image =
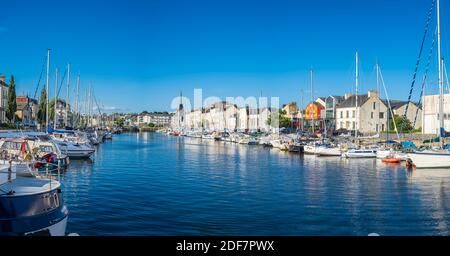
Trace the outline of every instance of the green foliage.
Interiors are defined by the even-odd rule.
[[[118,127],[123,128],[124,126],[124,118],[118,118],[120,119],[115,120],[115,125]]]
[[[46,102],[47,94],[45,88],[43,88],[41,92],[40,98],[39,100],[38,111],[37,116],[39,124],[40,124],[43,126],[45,125],[46,119],[46,110],[47,105]]]
[[[7,100],[6,113],[6,117],[9,121],[10,123],[14,123],[15,113],[17,109],[16,96],[16,92],[15,85],[14,76],[11,76],[10,82],[8,90]]]
[[[291,126],[291,122],[290,118],[286,116],[287,112],[283,110],[279,110],[279,111],[275,113],[271,113],[267,121],[267,124],[274,128],[287,128]],[[273,127],[277,125],[277,122],[279,127]]]
[[[401,128],[403,133],[408,133],[413,131],[415,129],[413,129],[411,121],[405,117],[404,116],[394,115],[395,123],[399,133]],[[393,119],[390,119],[389,122],[389,127],[393,130],[395,126],[394,125]]]

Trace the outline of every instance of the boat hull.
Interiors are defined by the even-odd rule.
[[[320,147],[316,149],[316,155],[321,156],[330,156],[328,157],[336,156],[340,156],[342,155],[342,151],[338,148],[320,148]]]
[[[408,158],[412,161],[413,165],[417,168],[450,168],[450,153],[448,154],[444,154],[422,153],[410,153],[412,154],[408,154]]]

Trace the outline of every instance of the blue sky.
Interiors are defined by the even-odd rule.
[[[380,0],[250,1],[174,1],[128,0],[32,1],[18,0],[1,2],[2,14],[0,18],[0,73],[7,75],[15,74],[18,94],[27,93],[33,97],[47,48],[52,48],[52,87],[54,83],[54,68],[58,66],[63,71],[69,61],[72,67],[72,87],[75,83],[75,74],[81,73],[82,90],[91,82],[98,100],[107,108],[119,111],[170,110],[171,101],[182,89],[184,96],[193,97],[193,88],[202,88],[204,96],[232,97],[243,96],[278,96],[282,102],[299,101],[301,89],[309,100],[309,68],[315,68],[315,96],[340,95],[354,90],[354,51],[359,48],[361,67],[361,91],[375,88],[375,61],[379,61],[391,98],[407,99],[408,93],[431,0],[397,1]],[[443,56],[448,56],[448,46],[450,2],[442,1],[442,40]],[[430,83],[436,83],[435,56]],[[428,53],[430,42],[426,42],[424,58]],[[438,89],[430,85],[429,92]],[[420,94],[416,89],[414,99]]]

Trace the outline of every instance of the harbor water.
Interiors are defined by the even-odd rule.
[[[389,165],[374,159],[342,159],[338,157],[325,158],[282,152],[275,149],[182,137],[173,137],[157,133],[117,134],[113,140],[100,145],[92,161],[74,160],[62,178],[64,196],[69,210],[68,233],[76,232],[82,236],[97,235],[105,236],[150,235],[357,235],[366,236],[370,233],[377,233],[384,236],[395,235],[450,235],[450,170],[420,170],[408,171],[403,165]]]

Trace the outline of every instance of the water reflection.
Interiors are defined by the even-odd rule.
[[[338,157],[321,158],[313,156],[294,154],[273,149],[193,138],[173,137],[151,133],[117,135],[112,142],[102,144],[96,154],[93,162],[73,161],[64,177],[65,195],[71,214],[68,231],[88,235],[365,235],[375,232],[385,235],[449,235],[449,197],[450,176],[447,170],[409,171],[402,165],[387,165],[378,160],[370,159],[342,159]]]

